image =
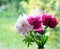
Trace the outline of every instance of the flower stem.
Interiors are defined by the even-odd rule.
[[[47,32],[47,28],[49,27],[46,26],[43,31],[42,35],[46,33]]]

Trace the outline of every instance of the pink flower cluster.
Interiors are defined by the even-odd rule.
[[[43,29],[43,25],[51,28],[55,28],[58,23],[57,19],[53,17],[51,16],[53,15],[46,14],[42,14],[44,15],[39,16],[41,15],[32,16],[28,16],[25,20],[23,17],[19,17],[19,18],[16,24],[16,29],[20,32],[24,32],[22,33],[28,32],[33,30],[37,32],[42,33]],[[24,16],[24,15],[23,14],[23,16]]]
[[[53,15],[46,14],[41,15],[43,16],[39,16],[39,15],[34,17],[32,16],[28,17],[28,19],[27,19],[30,25],[33,25],[33,30],[38,32],[41,33],[42,33],[43,29],[42,25],[52,28],[55,28],[58,23],[57,19],[53,17],[51,16]]]

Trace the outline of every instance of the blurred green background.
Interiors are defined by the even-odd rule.
[[[46,49],[60,49],[60,0],[0,0],[0,49],[37,49],[36,46],[36,45],[34,42],[33,45],[28,48],[27,47],[23,41],[22,41],[24,37],[23,35],[16,34],[16,32],[13,27],[14,27],[14,25],[17,19],[22,12],[27,14],[31,11],[30,10],[37,8],[39,8],[41,10],[47,10],[45,11],[49,12],[58,19],[59,23],[55,29],[49,29],[48,27],[49,32],[48,30],[49,34],[49,38],[45,46],[46,46]]]

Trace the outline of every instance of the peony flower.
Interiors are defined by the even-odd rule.
[[[58,23],[57,19],[53,17],[51,16],[53,15],[43,14],[42,18],[43,22],[43,25],[47,26],[51,28],[55,28]]]
[[[30,32],[33,29],[33,26],[28,23],[28,21],[26,19],[24,19],[24,17],[22,17],[22,15],[20,15],[20,17],[18,19],[17,22],[16,21],[15,28],[17,32],[25,34],[25,33]],[[23,16],[24,16],[24,15]]]
[[[27,19],[29,23],[29,24],[33,26],[33,30],[38,32],[42,32],[42,18],[39,16],[34,16],[36,17],[32,16],[29,16]]]

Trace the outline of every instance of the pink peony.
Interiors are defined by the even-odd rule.
[[[44,13],[42,17],[43,23],[43,25],[47,26],[51,28],[55,28],[58,23],[57,19],[52,17],[52,15],[45,14]]]
[[[41,33],[42,31],[42,18],[39,16],[34,16],[36,17],[30,16],[29,16],[27,20],[28,20],[29,24],[33,26],[33,30]]]

